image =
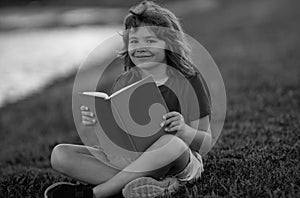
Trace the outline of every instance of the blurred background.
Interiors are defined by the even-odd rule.
[[[76,0],[42,0],[38,1],[22,0],[5,0],[0,2],[0,53],[0,73],[2,82],[0,86],[0,106],[6,101],[10,102],[25,96],[34,91],[36,91],[54,78],[68,75],[70,71],[74,71],[93,48],[100,44],[103,40],[122,30],[121,24],[130,7],[137,4],[139,0],[128,1],[94,0],[88,0],[84,1]],[[212,1],[195,1],[187,7],[184,1],[161,0],[156,2],[169,8],[180,16],[192,9],[196,10],[209,9],[217,4]]]
[[[223,77],[227,95],[227,115],[223,131],[216,145],[208,155],[204,157],[206,171],[200,181],[177,193],[175,197],[217,196],[242,197],[272,197],[277,196],[300,197],[300,130],[299,56],[300,48],[300,11],[300,1],[294,0],[156,0],[156,2],[172,11],[180,18],[185,32],[201,43],[213,57]],[[0,181],[0,197],[41,197],[45,188],[56,181],[75,181],[52,170],[49,161],[51,150],[59,143],[81,143],[74,126],[71,105],[71,94],[76,70],[89,52],[105,39],[122,29],[122,22],[129,8],[141,1],[109,0],[0,0]]]

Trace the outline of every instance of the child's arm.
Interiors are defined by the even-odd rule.
[[[185,124],[186,128],[185,132],[181,134],[181,138],[186,142],[192,142],[190,146],[192,149],[197,151],[203,156],[208,153],[211,148],[212,140],[211,132],[210,127],[209,120],[209,116],[206,116],[202,118],[191,122],[190,123],[189,125]]]
[[[209,121],[209,116],[206,116],[197,120],[192,121],[188,124],[186,124],[183,117],[180,113],[176,112],[169,112],[171,113],[167,113],[164,117],[165,121],[164,121],[163,125],[168,126],[166,129],[166,132],[172,132],[177,131],[176,135],[186,142],[190,147],[193,150],[198,151],[201,155],[205,155],[209,150],[211,146],[212,140]]]

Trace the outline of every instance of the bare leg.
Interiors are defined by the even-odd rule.
[[[108,180],[118,173],[121,170],[115,169],[105,164],[105,163],[101,161],[106,160],[104,155],[102,156],[100,155],[96,157],[91,154],[89,150],[91,150],[99,153],[96,148],[89,147],[88,150],[86,146],[80,145],[64,144],[60,144],[55,147],[52,152],[51,157],[51,164],[54,169],[64,174],[81,181],[91,184],[100,184]],[[103,158],[100,160],[96,158]]]
[[[188,162],[189,158],[189,153],[188,146],[179,138],[175,136],[171,135],[164,135],[146,150],[151,152],[144,152],[137,160],[133,162],[123,170],[114,175],[112,178],[101,184],[97,186],[93,189],[95,197],[99,198],[111,196],[120,192],[125,185],[131,181],[139,177],[146,176],[159,177],[158,173],[159,174],[164,174],[168,172],[171,174],[175,174],[179,172],[184,169]]]

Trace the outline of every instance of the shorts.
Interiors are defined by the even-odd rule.
[[[186,182],[199,179],[200,178],[203,171],[204,171],[202,158],[200,154],[197,152],[191,151],[191,149],[189,149],[190,153],[190,159],[188,165],[179,173],[175,175],[172,176],[175,177],[180,181],[183,182]]]

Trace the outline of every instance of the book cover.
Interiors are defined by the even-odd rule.
[[[141,80],[128,86],[123,88],[109,96],[107,94],[99,92],[83,92],[81,95],[83,99],[81,103],[86,106],[90,105],[94,105],[96,114],[99,131],[96,132],[99,142],[105,153],[135,159],[161,136],[165,134],[164,129],[159,125],[163,121],[162,116],[168,112],[167,106],[159,90],[151,75]]]

